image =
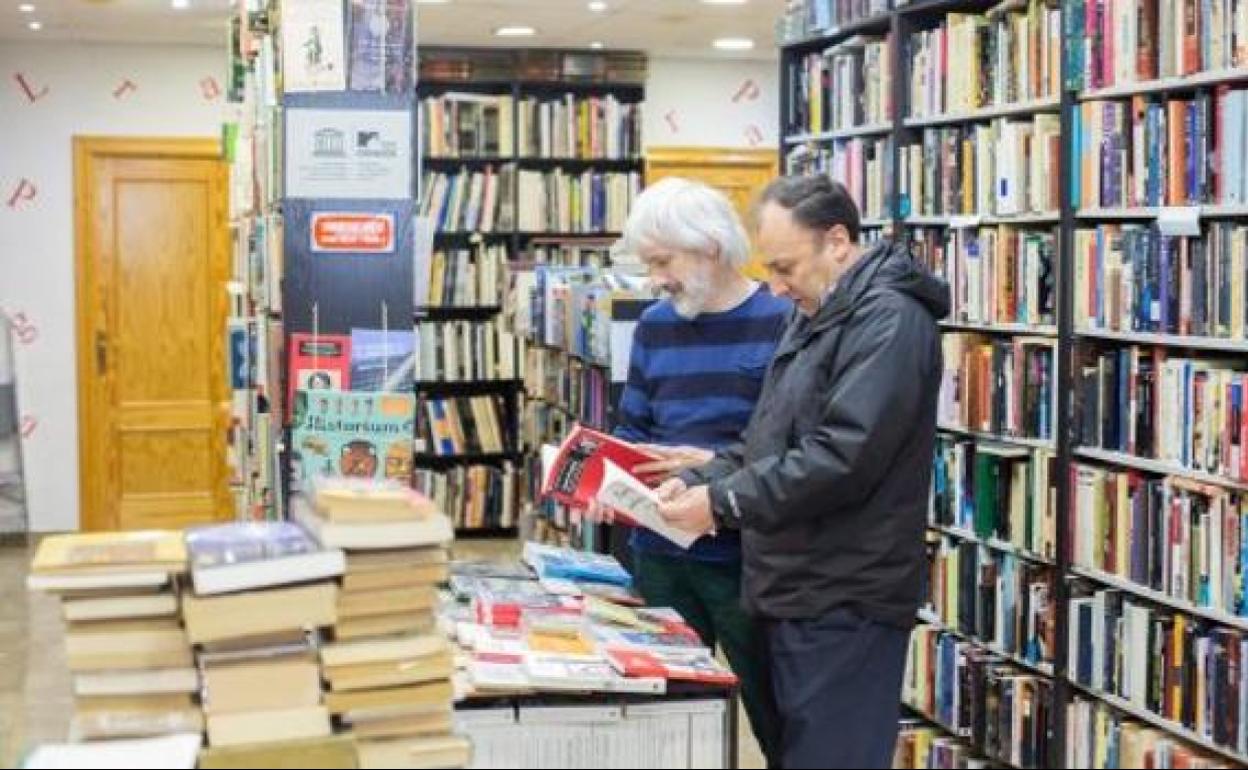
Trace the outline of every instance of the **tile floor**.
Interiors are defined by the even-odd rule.
[[[57,600],[51,597],[28,592],[25,587],[26,570],[34,548],[24,545],[0,544],[0,767],[15,767],[26,752],[40,743],[63,741],[67,734],[72,705],[70,682],[61,641],[62,628]],[[455,554],[461,558],[509,559],[518,556],[518,545],[512,541],[469,541],[457,542]],[[740,744],[740,760],[742,768],[762,768],[764,763],[742,712],[740,719],[742,733]]]

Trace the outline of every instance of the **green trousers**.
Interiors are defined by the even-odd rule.
[[[753,732],[770,764],[776,741],[777,721],[773,697],[767,675],[767,663],[761,628],[742,608],[740,600],[741,588],[741,566],[739,561],[721,563],[638,552],[634,562],[636,585],[648,606],[673,608],[681,614],[710,648],[720,647],[740,682],[740,692]]]

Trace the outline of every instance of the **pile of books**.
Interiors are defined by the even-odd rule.
[[[274,752],[304,751],[324,762],[327,754],[346,762],[350,746],[335,751],[329,711],[323,699],[318,655],[319,631],[337,621],[338,587],[335,580],[345,569],[343,552],[322,547],[300,527],[288,522],[258,522],[220,525],[189,530],[186,536],[193,590],[182,599],[187,633],[196,650],[209,748],[204,751],[202,761],[213,766],[257,766]]]
[[[452,734],[452,651],[445,637],[435,632],[436,586],[448,580],[448,545],[454,536],[450,520],[422,495],[402,486],[332,478],[318,480],[311,495],[291,501],[294,515],[328,547],[342,548],[346,553],[346,567],[336,605],[337,621],[332,630],[333,640],[320,650],[328,710],[356,737],[360,767],[460,766],[469,763],[470,747],[466,739]]]
[[[524,558],[534,572],[504,564],[453,565],[450,586],[455,601],[445,606],[446,623],[462,653],[461,685],[469,696],[547,692],[612,692],[664,694],[670,680],[729,686],[736,683],[735,675],[723,667],[681,616],[670,608],[643,609],[629,592],[628,575],[612,557],[528,543]]]
[[[186,549],[180,532],[145,531],[48,536],[40,543],[27,581],[30,589],[59,595],[65,623],[65,648],[74,688],[74,710],[71,722],[71,738],[76,741],[141,738],[179,734],[197,735],[203,730],[203,714],[194,697],[200,688],[189,641],[181,622],[179,607],[180,578],[186,570]]]

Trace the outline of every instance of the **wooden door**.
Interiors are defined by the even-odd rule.
[[[227,174],[215,139],[74,139],[76,221],[81,527],[86,530],[176,528],[231,516],[225,442],[229,416],[224,333],[228,302],[226,287],[228,267]]]
[[[670,176],[678,176],[701,181],[723,192],[733,203],[746,225],[748,233],[752,228],[749,218],[752,205],[758,192],[778,174],[778,153],[774,150],[762,150],[715,148],[648,148],[646,152],[646,180],[648,184]],[[744,270],[748,275],[760,279],[765,277],[761,262],[755,256]]]

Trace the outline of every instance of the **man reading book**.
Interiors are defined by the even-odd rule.
[[[743,551],[743,592],[748,610],[762,621],[778,712],[781,762],[785,768],[890,767],[896,741],[900,695],[909,636],[919,604],[924,560],[924,531],[930,485],[942,352],[937,323],[949,310],[948,286],[919,267],[902,241],[860,246],[858,209],[846,188],[825,176],[776,179],[761,195],[757,238],[775,293],[792,297],[798,310],[768,370],[762,396],[739,444],[719,452],[711,462],[664,483],[660,512],[669,523],[692,532],[740,532]]]
[[[715,450],[737,441],[753,410],[768,365],[792,311],[792,304],[740,273],[751,253],[746,234],[728,199],[705,184],[670,177],[646,189],[635,203],[624,230],[624,250],[640,257],[651,279],[667,296],[644,312],[634,334],[628,379],[619,406],[618,437],[645,445],[662,459],[633,469],[633,473],[671,473],[709,460]],[[636,584],[649,605],[674,607],[692,625],[709,648],[719,644],[741,682],[743,699],[754,732],[769,759],[773,754],[771,698],[761,665],[763,655],[757,626],[741,607],[741,544],[737,531],[701,537],[687,551],[648,529],[636,528],[632,537]]]

